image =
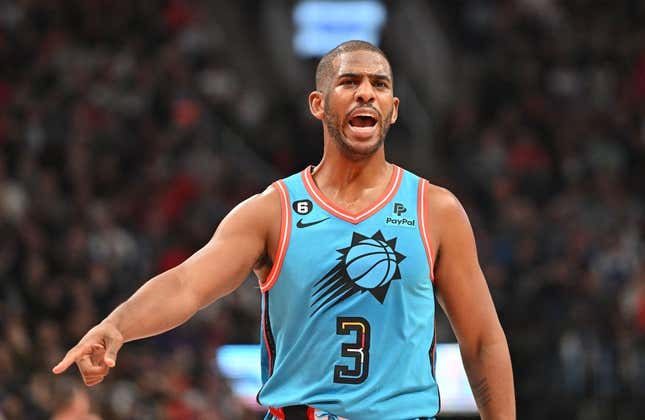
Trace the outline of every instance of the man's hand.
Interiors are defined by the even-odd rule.
[[[233,291],[243,282],[261,257],[266,254],[275,255],[280,234],[280,223],[274,222],[281,219],[282,205],[279,187],[271,186],[263,193],[252,197],[235,207],[222,221],[210,241],[184,262],[148,280],[129,298],[121,304],[102,322],[94,327],[78,342],[52,370],[56,374],[60,374],[76,363],[86,385],[91,386],[100,383],[115,365],[118,351],[124,343],[160,334],[184,323],[200,309]]]
[[[80,340],[78,344],[68,351],[64,358],[52,369],[53,373],[59,374],[67,370],[72,363],[76,363],[83,379],[87,386],[92,386],[102,382],[104,378],[116,364],[117,353],[123,344],[123,338],[120,332],[112,324],[104,322],[94,327]]]

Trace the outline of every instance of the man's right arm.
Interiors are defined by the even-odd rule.
[[[242,283],[260,257],[268,252],[267,245],[273,222],[280,219],[280,201],[278,192],[271,186],[263,193],[250,198],[237,206],[223,219],[210,241],[182,264],[156,276],[148,281],[98,325],[93,328],[73,347],[52,371],[58,374],[66,370],[72,363],[76,362],[86,384],[93,385],[101,381],[116,361],[116,354],[123,343],[165,332],[185,322],[197,311],[217,299],[230,293]]]

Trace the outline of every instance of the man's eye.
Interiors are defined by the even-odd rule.
[[[343,85],[352,85],[356,84],[354,80],[345,80],[340,83]]]
[[[384,82],[375,82],[374,85],[376,87],[383,88],[387,87],[387,84]]]

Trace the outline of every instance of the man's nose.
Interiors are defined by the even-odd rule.
[[[364,103],[370,102],[374,100],[374,92],[373,87],[368,79],[363,79],[359,85],[356,91],[355,96],[358,101]]]

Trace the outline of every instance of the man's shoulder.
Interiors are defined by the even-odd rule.
[[[411,171],[405,168],[401,168],[406,172],[424,182],[426,206],[426,208],[432,213],[447,211],[462,211],[463,207],[455,195],[447,188],[431,182],[426,178]]]
[[[278,180],[270,185],[263,191],[248,198],[244,203],[247,203],[249,206],[263,210],[268,210],[277,208],[280,209],[280,204],[281,196],[280,187],[278,184]]]
[[[460,213],[464,211],[463,207],[458,198],[448,188],[426,181],[426,198],[427,202],[426,204],[429,211],[436,217],[444,217],[452,215],[450,214]]]
[[[280,211],[282,199],[288,199],[290,187],[293,187],[294,182],[298,182],[303,175],[303,171],[302,170],[276,180],[272,183],[263,191],[250,197],[242,203],[247,203],[254,207],[265,208],[268,210]]]

